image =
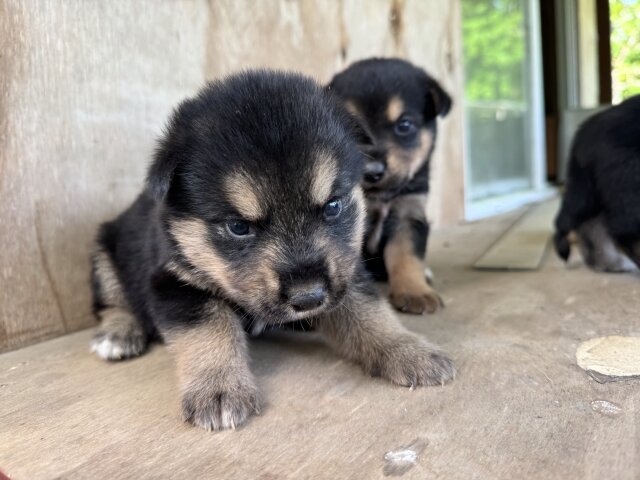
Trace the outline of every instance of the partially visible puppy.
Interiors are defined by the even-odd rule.
[[[340,354],[360,364],[367,371],[404,386],[439,385],[454,377],[454,366],[434,346],[402,327],[365,272],[360,254],[365,218],[363,193],[359,185],[363,158],[353,138],[356,126],[347,113],[317,84],[304,76],[258,70],[209,84],[196,97],[181,104],[172,117],[149,172],[147,186],[132,206],[115,220],[102,226],[93,258],[92,272],[95,313],[102,321],[91,347],[102,359],[113,360],[141,355],[154,335],[162,337],[175,357],[182,394],[183,419],[210,430],[236,427],[260,409],[259,392],[249,366],[245,328],[258,332],[264,327],[303,320],[313,325]]]
[[[423,70],[401,59],[369,59],[355,63],[334,77],[327,88],[337,95],[373,138],[373,143],[364,146],[367,159],[362,183],[367,201],[368,214],[364,252],[367,267],[380,278],[389,280],[391,302],[398,310],[416,313],[433,312],[443,304],[438,294],[429,284],[425,276],[425,259],[429,225],[426,218],[426,205],[429,188],[430,161],[437,135],[437,118],[446,116],[451,106],[451,99],[438,83]]]
[[[584,261],[592,268],[599,271],[620,272],[635,270],[640,266],[640,96],[635,96],[616,106],[595,115],[584,122],[575,135],[570,154],[566,187],[560,211],[556,219],[555,247],[559,256],[566,261],[570,254],[569,233],[575,232]]]

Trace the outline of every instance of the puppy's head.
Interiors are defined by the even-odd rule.
[[[149,188],[163,207],[165,228],[174,244],[181,267],[199,278],[203,276],[231,300],[249,312],[268,321],[283,322],[310,317],[338,304],[345,294],[359,259],[363,231],[364,201],[359,183],[362,167],[362,155],[355,142],[350,117],[319,85],[304,76],[268,71],[253,71],[230,77],[223,81],[211,83],[195,98],[184,103],[174,113],[149,173]]]
[[[451,106],[451,99],[438,83],[423,70],[405,61],[397,59],[369,59],[355,63],[333,78],[328,87],[329,91],[337,95],[373,139],[373,144],[364,146],[366,161],[363,185],[369,196],[392,195],[403,188],[427,162],[434,147],[436,134],[436,118],[447,114]]]

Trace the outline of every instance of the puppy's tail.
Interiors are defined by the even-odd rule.
[[[556,252],[561,259],[566,262],[569,259],[571,247],[568,237],[569,232],[556,230],[554,237],[554,245]]]
[[[587,220],[597,214],[597,195],[594,181],[589,171],[578,163],[575,152],[576,148],[574,143],[569,161],[566,188],[563,196],[561,208],[555,220],[554,246],[558,256],[566,262],[570,256],[571,246],[568,236],[570,232],[574,230]]]

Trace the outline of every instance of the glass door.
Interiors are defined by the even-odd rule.
[[[465,83],[464,87],[466,180],[466,210],[468,219],[478,218],[516,207],[539,197],[544,187],[544,138],[540,47],[539,6],[536,0],[462,0]]]

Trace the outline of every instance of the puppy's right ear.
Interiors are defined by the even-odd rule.
[[[349,112],[348,117],[349,118],[348,125],[353,137],[356,141],[358,145],[363,146],[371,146],[374,144],[373,137],[370,133],[367,127],[361,122],[359,118]]]
[[[371,146],[374,142],[373,137],[357,112],[357,109],[353,103],[340,97],[335,91],[334,85],[335,81],[335,76],[330,83],[324,87],[324,90],[345,112],[347,126],[352,136],[359,145]]]
[[[154,159],[149,169],[147,176],[147,185],[149,190],[157,201],[162,201],[166,196],[169,190],[177,167],[183,160],[187,153],[188,144],[189,144],[184,126],[180,123],[179,113],[175,112],[163,136],[159,142],[154,155]]]
[[[147,185],[153,196],[158,201],[162,201],[165,197],[170,187],[174,172],[178,162],[177,157],[170,155],[163,146],[160,146],[155,153],[154,160],[148,172],[147,179]]]

